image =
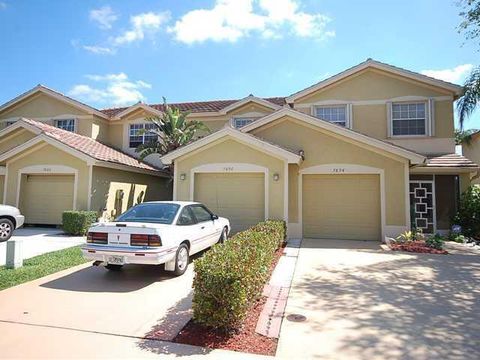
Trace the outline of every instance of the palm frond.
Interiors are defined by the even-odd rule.
[[[471,115],[476,108],[480,100],[480,67],[476,67],[471,73],[465,82],[464,87],[464,93],[463,97],[458,100],[457,105],[457,110],[458,112],[460,129],[462,130],[465,122],[467,118]]]

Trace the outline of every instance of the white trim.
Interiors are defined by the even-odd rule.
[[[265,205],[264,215],[266,221],[269,217],[269,169],[265,167],[254,164],[244,163],[212,163],[198,166],[190,169],[190,179],[189,200],[194,202],[194,190],[195,174],[200,173],[226,173],[230,174],[241,173],[264,173],[264,207]]]
[[[9,126],[5,128],[0,131],[0,137],[2,137],[10,133],[19,128],[22,128],[30,131],[34,133],[35,134],[40,134],[42,131],[38,128],[30,124],[25,121],[23,121],[23,118],[18,118],[16,123]]]
[[[284,164],[284,182],[283,180],[284,188],[284,220],[287,225],[289,221],[289,165],[287,161],[285,161]]]
[[[240,131],[243,132],[248,132],[265,125],[285,116],[289,116],[315,126],[349,138],[385,151],[410,160],[414,164],[421,164],[426,161],[426,157],[424,156],[388,143],[351,130],[319,119],[310,115],[305,114],[289,108],[282,108],[281,110],[266,116],[250,124],[243,127]]]
[[[126,115],[134,111],[139,109],[143,109],[146,112],[151,113],[156,116],[162,116],[163,112],[159,111],[152,107],[143,103],[139,102],[139,103],[129,107],[116,115],[111,119],[114,120],[118,120],[125,116]]]
[[[463,91],[462,87],[458,85],[435,79],[424,75],[383,63],[370,59],[369,59],[361,63],[335,75],[325,80],[319,82],[313,85],[293,94],[286,98],[286,103],[291,103],[298,99],[310,94],[363,70],[369,68],[373,68],[414,80],[450,91],[457,95],[461,95]]]
[[[379,175],[380,187],[381,230],[381,240],[383,241],[386,235],[386,207],[385,203],[386,199],[385,190],[385,180],[384,169],[376,168],[367,166],[352,164],[323,164],[302,169],[299,171],[298,186],[298,214],[299,222],[301,225],[301,232],[303,238],[303,175],[321,174],[332,175],[345,175],[360,174],[358,175],[367,174],[375,174]]]
[[[7,162],[6,167],[6,171],[4,181],[4,185],[3,200],[3,204],[7,205],[6,204],[7,191],[8,183],[8,169],[9,165]]]
[[[410,185],[409,187],[410,181],[410,169],[408,163],[406,163],[404,168],[405,192],[405,211],[406,231],[412,230],[411,229],[410,206]]]
[[[281,107],[271,102],[255,96],[251,95],[248,96],[222,109],[217,113],[224,115],[225,115],[229,112],[244,105],[250,103],[248,102],[253,102],[265,107],[267,107],[273,110],[278,110],[276,109],[282,108]]]
[[[74,188],[72,209],[75,210],[77,209],[77,202],[78,180],[78,170],[74,168],[67,166],[61,165],[41,164],[43,165],[35,165],[29,166],[19,169],[17,176],[17,183],[16,206],[18,209],[19,205],[22,175],[37,174],[49,175],[74,174]]]
[[[166,165],[171,164],[173,160],[178,158],[204,146],[215,141],[227,136],[230,136],[237,140],[261,151],[283,160],[286,160],[290,163],[294,163],[298,164],[302,160],[300,156],[289,151],[276,146],[248,134],[246,134],[239,130],[234,129],[230,127],[226,127],[194,142],[171,152],[165,155],[161,158],[162,163]]]
[[[383,105],[389,102],[418,101],[426,101],[430,99],[437,101],[452,101],[454,100],[453,96],[437,96],[433,97],[417,96],[403,96],[399,97],[391,98],[387,99],[365,100],[334,99],[330,100],[324,100],[318,101],[311,103],[306,103],[294,104],[294,109],[301,109],[310,108],[317,105],[340,104],[344,104],[349,103],[355,106],[381,105]]]
[[[91,203],[93,194],[92,193],[93,172],[93,165],[88,165],[88,189],[87,206],[87,210],[91,211]]]
[[[42,93],[61,101],[86,112],[90,114],[94,114],[105,119],[109,119],[108,116],[96,109],[64,95],[54,90],[48,88],[42,85],[38,85],[33,88],[9,101],[0,106],[0,112],[1,112],[11,107],[32,95],[36,93]]]

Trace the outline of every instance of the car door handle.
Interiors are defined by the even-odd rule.
[[[204,229],[205,227],[206,226],[202,226],[201,229]]]

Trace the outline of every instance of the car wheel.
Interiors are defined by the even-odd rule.
[[[104,266],[106,267],[105,268],[111,271],[120,271],[122,269],[123,265],[108,264]]]
[[[218,243],[223,244],[227,239],[227,233],[228,231],[226,226],[222,231],[222,232],[219,239]]]
[[[14,230],[14,227],[13,222],[7,219],[0,219],[0,242],[2,242],[6,241],[10,239],[12,235]]]
[[[185,244],[181,244],[177,250],[175,260],[175,267],[174,274],[177,276],[183,275],[187,269],[189,261],[189,250],[187,245]]]

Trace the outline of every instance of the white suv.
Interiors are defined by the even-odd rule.
[[[16,207],[5,205],[0,205],[0,242],[3,242],[9,240],[13,233],[15,229],[20,228],[24,223],[24,217]]]

